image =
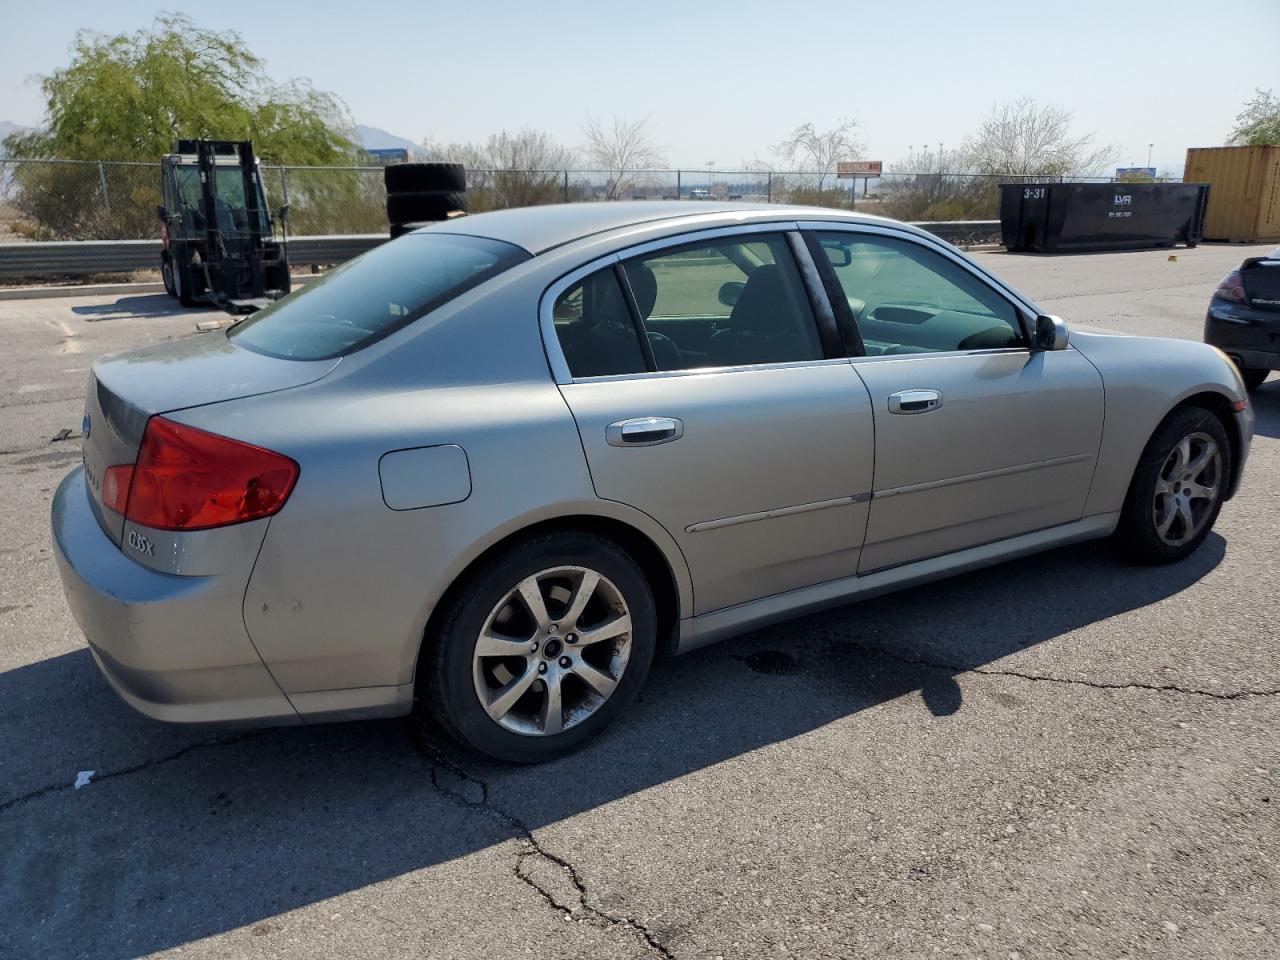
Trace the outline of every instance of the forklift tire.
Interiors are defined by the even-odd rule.
[[[190,294],[192,285],[188,269],[181,264],[173,264],[172,275],[175,295],[183,307],[195,307],[200,304]]]
[[[388,221],[392,223],[401,223],[444,220],[452,212],[466,209],[466,199],[464,194],[458,192],[440,191],[420,191],[411,193],[389,194],[386,203]]]
[[[384,181],[387,194],[424,191],[466,191],[465,167],[461,164],[442,162],[407,162],[389,165],[384,168]]]
[[[161,274],[162,272],[162,280],[166,294],[172,297],[176,296],[173,278],[173,271],[171,262],[167,260],[162,262]]]

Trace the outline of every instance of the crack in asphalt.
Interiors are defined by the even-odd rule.
[[[675,960],[675,954],[666,946],[642,923],[634,917],[614,915],[588,902],[589,893],[587,884],[571,862],[545,848],[525,822],[490,801],[488,784],[445,756],[440,750],[423,741],[421,734],[415,733],[413,739],[418,751],[430,765],[431,783],[438,793],[466,808],[483,812],[515,835],[525,847],[517,856],[513,874],[537,893],[546,904],[565,918],[582,922],[581,913],[586,913],[588,921],[601,928],[624,928],[635,934],[646,947],[665,960]],[[579,906],[572,906],[561,902],[526,870],[526,863],[538,858],[561,872],[572,885],[578,896]],[[441,781],[441,771],[446,771],[465,785],[472,785],[480,791],[478,798],[469,797],[464,790],[451,787]]]
[[[167,755],[146,760],[130,766],[94,775],[88,786],[107,780],[136,773],[177,760],[195,751],[210,747],[231,745],[269,734],[274,731],[268,729],[250,731],[234,737],[227,737],[195,742]],[[4,812],[53,793],[74,790],[74,782],[64,782],[49,784],[9,799],[0,803],[0,813]]]
[[[1164,693],[1174,693],[1223,701],[1232,701],[1254,697],[1268,697],[1280,695],[1280,688],[1235,691],[1223,693],[1171,684],[1152,684],[1135,681],[1125,682],[1111,682],[1033,674],[1010,670],[946,663],[905,656],[883,648],[848,640],[840,640],[842,644],[856,648],[868,654],[885,656],[900,663],[956,673],[973,673],[985,676],[1021,679],[1026,681],[1088,687],[1101,690],[1140,690]]]

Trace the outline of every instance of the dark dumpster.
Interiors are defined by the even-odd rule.
[[[1193,248],[1203,236],[1209,184],[1189,183],[1116,182],[1112,183],[1034,183],[1002,184],[1000,210],[1003,245],[1009,250],[1043,252],[1170,247],[1180,242]]]

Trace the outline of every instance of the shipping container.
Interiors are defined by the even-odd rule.
[[[1240,146],[1187,149],[1185,179],[1212,183],[1211,198],[1207,212],[1204,240],[1252,243],[1280,240],[1280,146]]]
[[[1010,251],[1053,251],[1157,248],[1183,243],[1193,247],[1200,240],[1209,188],[1206,184],[1118,182],[1112,183],[1022,183],[1001,185],[1000,202],[1002,242]]]

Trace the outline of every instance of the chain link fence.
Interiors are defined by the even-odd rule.
[[[627,171],[575,170],[526,171],[473,169],[468,171],[468,208],[474,212],[537,204],[610,200],[707,199],[800,204],[850,209],[911,221],[989,220],[998,217],[998,185],[1021,178],[937,172],[893,173],[865,180],[839,180],[831,173],[774,171],[678,170]],[[160,229],[156,209],[161,202],[160,164],[0,158],[0,242],[55,240],[121,240],[154,238]],[[284,204],[289,205],[288,228],[290,235],[313,236],[379,233],[387,230],[382,167],[290,167],[262,165],[264,187],[273,217]],[[1068,177],[1057,180],[1107,182],[1112,178]],[[1044,177],[1020,179],[1043,183]]]

